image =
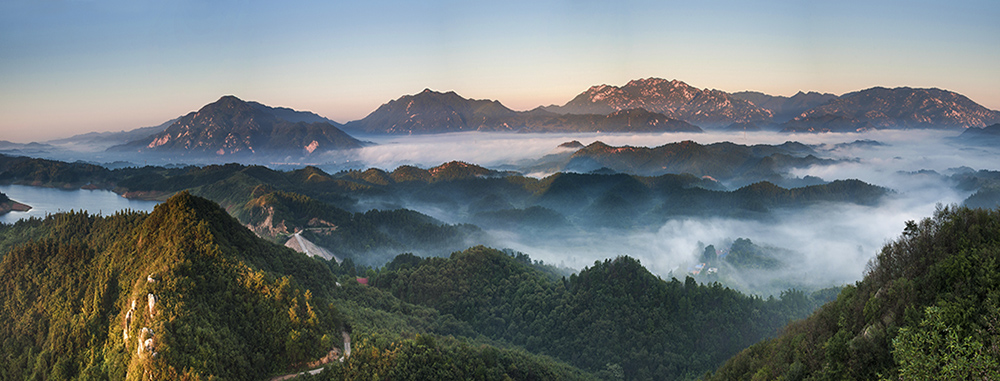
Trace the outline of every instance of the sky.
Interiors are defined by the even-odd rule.
[[[425,89],[456,92],[466,98],[495,99],[516,110],[566,102],[595,84],[622,85],[633,79],[652,77],[681,80],[693,86],[733,92],[747,90],[790,96],[801,90],[840,94],[876,86],[936,87],[958,92],[993,110],[1000,107],[1000,2],[990,1],[549,1],[319,1],[315,2],[231,1],[6,0],[0,3],[0,139],[18,142],[40,141],[93,131],[116,131],[156,125],[187,113],[228,94],[270,105],[312,111],[341,123],[359,119],[390,100]]]

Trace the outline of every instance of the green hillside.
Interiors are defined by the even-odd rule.
[[[900,238],[886,246],[870,264],[863,280],[842,290],[837,300],[823,307],[807,319],[788,325],[780,337],[752,346],[730,360],[707,379],[718,380],[933,379],[991,380],[1000,375],[1000,211],[992,210],[946,207],[938,210],[932,218],[908,223]]]
[[[374,277],[372,284],[407,302],[430,307],[467,323],[478,332],[492,339],[510,342],[534,353],[549,355],[592,372],[620,371],[626,379],[668,379],[693,378],[716,366],[740,349],[769,336],[790,320],[805,317],[817,305],[803,293],[795,291],[786,292],[780,300],[751,297],[716,284],[699,286],[692,278],[663,280],[650,273],[633,258],[622,257],[597,263],[568,278],[557,276],[545,266],[534,264],[523,254],[514,256],[492,249],[476,247],[445,258],[420,258],[404,255],[391,262]]]
[[[17,246],[4,256],[0,269],[4,299],[0,319],[8,323],[0,326],[5,362],[0,379],[92,378],[137,379],[147,374],[157,379],[210,376],[243,379],[281,371],[290,365],[320,356],[339,341],[340,315],[323,299],[332,276],[311,260],[258,239],[211,202],[183,193],[158,206],[152,214],[124,213],[104,218],[77,213],[52,215],[42,222],[45,232],[42,239]]]

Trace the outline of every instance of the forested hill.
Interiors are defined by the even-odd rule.
[[[76,213],[52,215],[42,222],[40,239],[16,246],[0,262],[0,292],[3,302],[0,314],[3,359],[7,366],[0,367],[1,379],[41,379],[82,378],[138,379],[144,375],[157,379],[176,379],[180,377],[246,379],[283,370],[292,364],[321,356],[340,340],[341,317],[324,300],[333,279],[328,271],[307,258],[258,239],[210,201],[183,194],[173,197],[150,213],[122,213],[105,218]]]
[[[372,284],[407,302],[430,307],[456,317],[487,337],[512,343],[533,352],[552,356],[584,369],[606,375],[621,372],[625,379],[654,380],[691,378],[699,376],[742,348],[769,336],[788,321],[803,317],[816,307],[815,301],[801,292],[791,291],[783,294],[781,299],[762,299],[745,295],[717,284],[699,285],[692,278],[663,280],[650,273],[635,259],[624,257],[599,262],[566,279],[554,276],[525,255],[476,247],[445,258],[420,259],[411,255],[400,255],[372,278]]]
[[[476,336],[467,326],[441,316],[436,311],[400,302],[391,296],[333,275],[338,266],[259,239],[212,202],[183,192],[156,207],[152,213],[120,213],[106,218],[71,212],[2,226],[3,250],[13,246],[0,263],[0,380],[53,379],[205,379],[238,380],[265,379],[326,356],[332,348],[342,348],[343,332],[356,328],[354,354],[333,373],[349,378],[425,379],[434,372],[446,372],[457,379],[588,379],[586,374],[567,365],[520,351],[467,343],[432,335],[436,331]],[[428,358],[442,359],[431,363],[420,362]]]
[[[806,319],[787,326],[780,337],[752,346],[730,360],[707,380],[746,380],[769,379],[802,380],[836,379],[969,380],[994,380],[1000,373],[1000,224],[1000,209],[940,208],[934,216],[917,223],[910,221],[899,239],[885,246],[871,263],[863,279],[854,286],[845,287],[836,301],[825,306]]]

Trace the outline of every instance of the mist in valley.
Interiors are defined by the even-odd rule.
[[[718,280],[726,285],[760,295],[776,295],[789,288],[812,290],[851,283],[861,278],[867,264],[884,244],[899,237],[906,221],[931,216],[938,205],[960,204],[972,191],[959,189],[949,175],[970,170],[997,170],[990,148],[970,148],[950,141],[956,131],[907,130],[844,134],[718,133],[682,134],[536,134],[464,133],[428,136],[384,137],[377,145],[361,149],[350,165],[362,168],[375,167],[390,171],[403,164],[429,168],[455,159],[495,169],[518,170],[546,155],[568,153],[557,145],[574,140],[586,145],[598,140],[613,146],[625,145],[651,147],[689,139],[702,144],[728,141],[740,144],[779,144],[792,140],[813,146],[820,157],[841,160],[836,164],[794,169],[785,175],[791,178],[813,176],[826,180],[857,179],[892,190],[891,194],[875,206],[840,203],[829,203],[784,210],[774,210],[763,218],[740,218],[688,216],[671,218],[661,224],[624,228],[597,227],[584,220],[566,226],[497,228],[485,227],[495,246],[522,251],[547,264],[578,270],[608,258],[625,255],[639,259],[650,271],[664,278],[687,276],[708,244],[724,250],[737,238],[751,239],[754,244],[768,249],[783,265],[774,269],[745,269],[741,271],[720,267],[717,277],[696,277],[703,281]],[[416,210],[448,223],[472,222],[468,211],[409,200],[400,206]],[[336,172],[338,163],[327,163],[323,168]],[[521,172],[529,176],[542,177],[550,174]]]
[[[639,259],[650,271],[662,277],[684,278],[702,258],[705,246],[711,245],[723,251],[739,238],[749,239],[782,263],[779,268],[735,270],[720,261],[715,277],[697,276],[700,281],[718,281],[741,290],[762,295],[777,294],[790,287],[812,290],[859,281],[867,263],[885,243],[898,237],[906,221],[931,216],[938,205],[959,204],[975,191],[958,186],[952,175],[969,171],[997,170],[995,148],[963,145],[953,140],[959,131],[921,130],[886,130],[859,133],[789,134],[774,132],[723,132],[623,134],[591,133],[492,133],[476,132],[399,136],[364,136],[359,139],[374,143],[362,148],[306,156],[261,156],[250,159],[224,156],[213,158],[173,156],[156,157],[107,153],[97,149],[75,150],[65,145],[49,157],[61,160],[82,160],[111,166],[176,165],[239,162],[290,171],[311,164],[331,174],[346,170],[375,168],[391,171],[405,164],[426,169],[456,160],[492,169],[518,172],[530,177],[543,178],[556,172],[575,150],[558,146],[574,140],[586,145],[599,141],[611,146],[654,147],[687,140],[707,144],[727,141],[743,145],[764,144],[777,145],[791,140],[812,146],[819,158],[835,160],[834,164],[795,168],[782,175],[789,179],[815,177],[827,182],[852,178],[889,189],[893,192],[876,205],[830,203],[770,211],[766,216],[755,218],[692,215],[676,216],[653,222],[631,223],[624,227],[607,226],[600,219],[630,220],[630,215],[569,215],[568,221],[545,226],[493,226],[481,223],[467,205],[447,202],[448,195],[431,196],[445,201],[427,202],[416,196],[395,200],[359,197],[353,211],[404,208],[415,210],[449,224],[472,223],[483,227],[488,238],[470,243],[517,250],[548,264],[574,270],[623,254]],[[732,191],[740,185],[722,182],[719,186]],[[509,205],[518,210],[529,205]]]

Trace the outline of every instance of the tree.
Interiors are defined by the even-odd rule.
[[[985,380],[1000,373],[1000,364],[994,356],[984,349],[983,343],[971,336],[960,337],[961,327],[951,326],[945,323],[944,315],[939,307],[933,306],[925,308],[925,317],[918,327],[905,327],[900,329],[899,334],[893,342],[893,355],[899,366],[899,375],[901,379],[946,379]]]

